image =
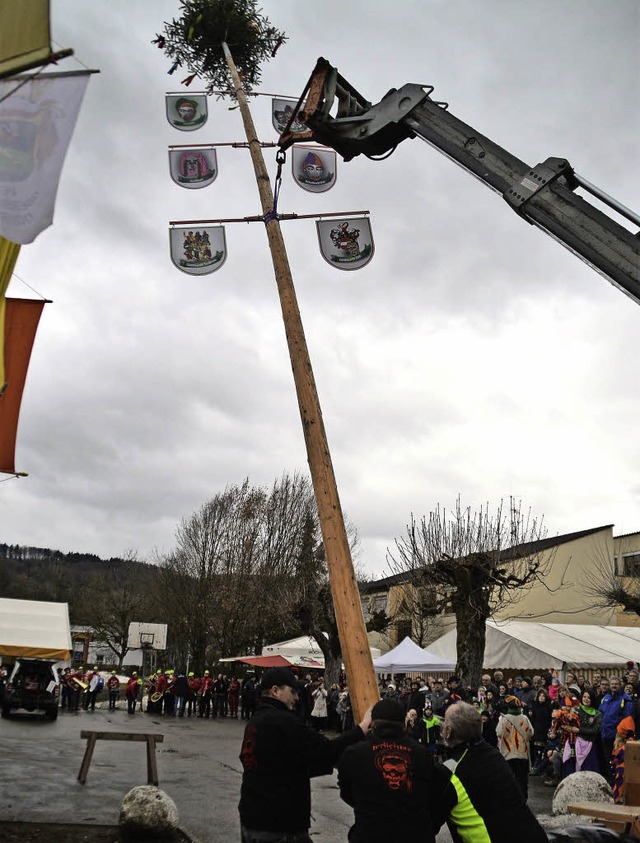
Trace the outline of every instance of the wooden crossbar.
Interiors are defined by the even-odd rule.
[[[78,776],[78,780],[81,784],[85,783],[97,740],[124,741],[146,742],[147,768],[147,783],[158,786],[158,778],[155,749],[157,743],[162,743],[164,739],[163,734],[145,733],[119,732],[112,731],[106,732],[82,730],[80,734],[81,739],[87,739],[87,744]]]
[[[567,807],[569,813],[593,817],[603,822],[609,828],[635,837],[640,838],[640,806],[621,805],[613,803],[580,802],[571,804]]]

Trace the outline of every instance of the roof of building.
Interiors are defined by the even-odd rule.
[[[602,526],[546,538],[513,546],[505,550],[501,557],[503,561],[513,560],[536,554],[548,549],[573,541],[581,539],[601,531],[612,529],[613,525],[604,525]],[[375,581],[360,583],[360,592],[364,594],[382,591],[407,581],[411,578],[412,572],[406,570]]]

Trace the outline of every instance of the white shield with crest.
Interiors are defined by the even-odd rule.
[[[193,275],[200,275],[209,274],[220,269],[226,260],[227,254],[225,232],[224,226],[207,227],[203,228],[194,226],[176,227],[170,229],[170,248],[172,261],[177,268],[186,273]]]
[[[316,222],[321,254],[327,262],[336,268],[343,270],[353,270],[362,268],[370,261],[374,253],[374,245],[371,231],[370,220],[366,217],[354,217],[347,219],[340,219],[320,220]]]
[[[292,151],[292,171],[294,179],[298,185],[309,192],[320,193],[331,189],[336,182],[337,156],[335,151],[329,148],[316,146],[308,146],[295,144]]]
[[[215,180],[218,174],[216,149],[210,148],[174,149],[169,149],[169,161],[171,177],[175,183],[182,187],[190,189],[199,189],[207,186]]]
[[[166,112],[168,121],[173,127],[182,131],[193,131],[199,129],[207,122],[208,114],[207,95],[199,94],[190,95],[178,94],[166,94]]]
[[[279,136],[283,133],[294,114],[295,108],[297,104],[296,100],[272,98],[272,120],[274,128]],[[294,118],[288,130],[293,134],[299,134],[308,131],[307,126],[296,118]]]

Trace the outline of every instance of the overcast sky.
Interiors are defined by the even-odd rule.
[[[0,483],[0,541],[116,556],[133,549],[145,560],[172,549],[176,525],[230,483],[270,484],[284,472],[307,471],[306,454],[274,279],[263,224],[227,224],[228,261],[217,273],[194,278],[175,269],[169,257],[168,220],[241,217],[261,212],[247,151],[228,147],[218,150],[219,177],[204,190],[183,190],[170,179],[167,149],[170,144],[243,141],[239,112],[211,98],[207,126],[188,135],[170,127],[165,114],[165,92],[203,90],[203,82],[184,89],[185,69],[168,76],[169,62],[150,41],[180,9],[175,0],[117,0],[89,5],[85,0],[52,0],[52,34],[57,45],[76,51],[61,69],[98,68],[91,78],[61,178],[53,226],[22,249],[8,295],[32,297],[30,286],[49,299],[36,339],[22,405],[15,466],[30,476]],[[375,258],[361,271],[339,272],[321,259],[313,220],[282,222],[344,511],[361,536],[361,565],[370,576],[386,575],[385,555],[412,516],[461,501],[474,506],[512,495],[545,519],[550,535],[614,523],[616,533],[640,531],[640,456],[638,376],[640,345],[639,306],[554,241],[518,217],[499,197],[420,140],[407,141],[385,162],[339,161],[337,186],[322,195],[305,192],[293,183],[288,162],[278,209],[299,214],[369,209],[375,243]],[[264,13],[291,39],[263,69],[262,92],[296,98],[321,54],[372,102],[407,82],[431,84],[452,113],[533,166],[551,156],[566,157],[579,174],[639,212],[640,8],[635,0],[421,0],[302,3],[297,0],[263,0]],[[270,97],[257,97],[252,108],[261,139],[274,141]],[[275,176],[275,151],[264,150],[271,176]]]

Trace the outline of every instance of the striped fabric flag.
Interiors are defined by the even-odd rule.
[[[5,377],[4,389],[0,395],[0,472],[15,474],[15,449],[20,406],[31,353],[39,321],[44,305],[44,300],[17,299],[3,297],[0,301],[0,313],[4,327],[4,343]]]

